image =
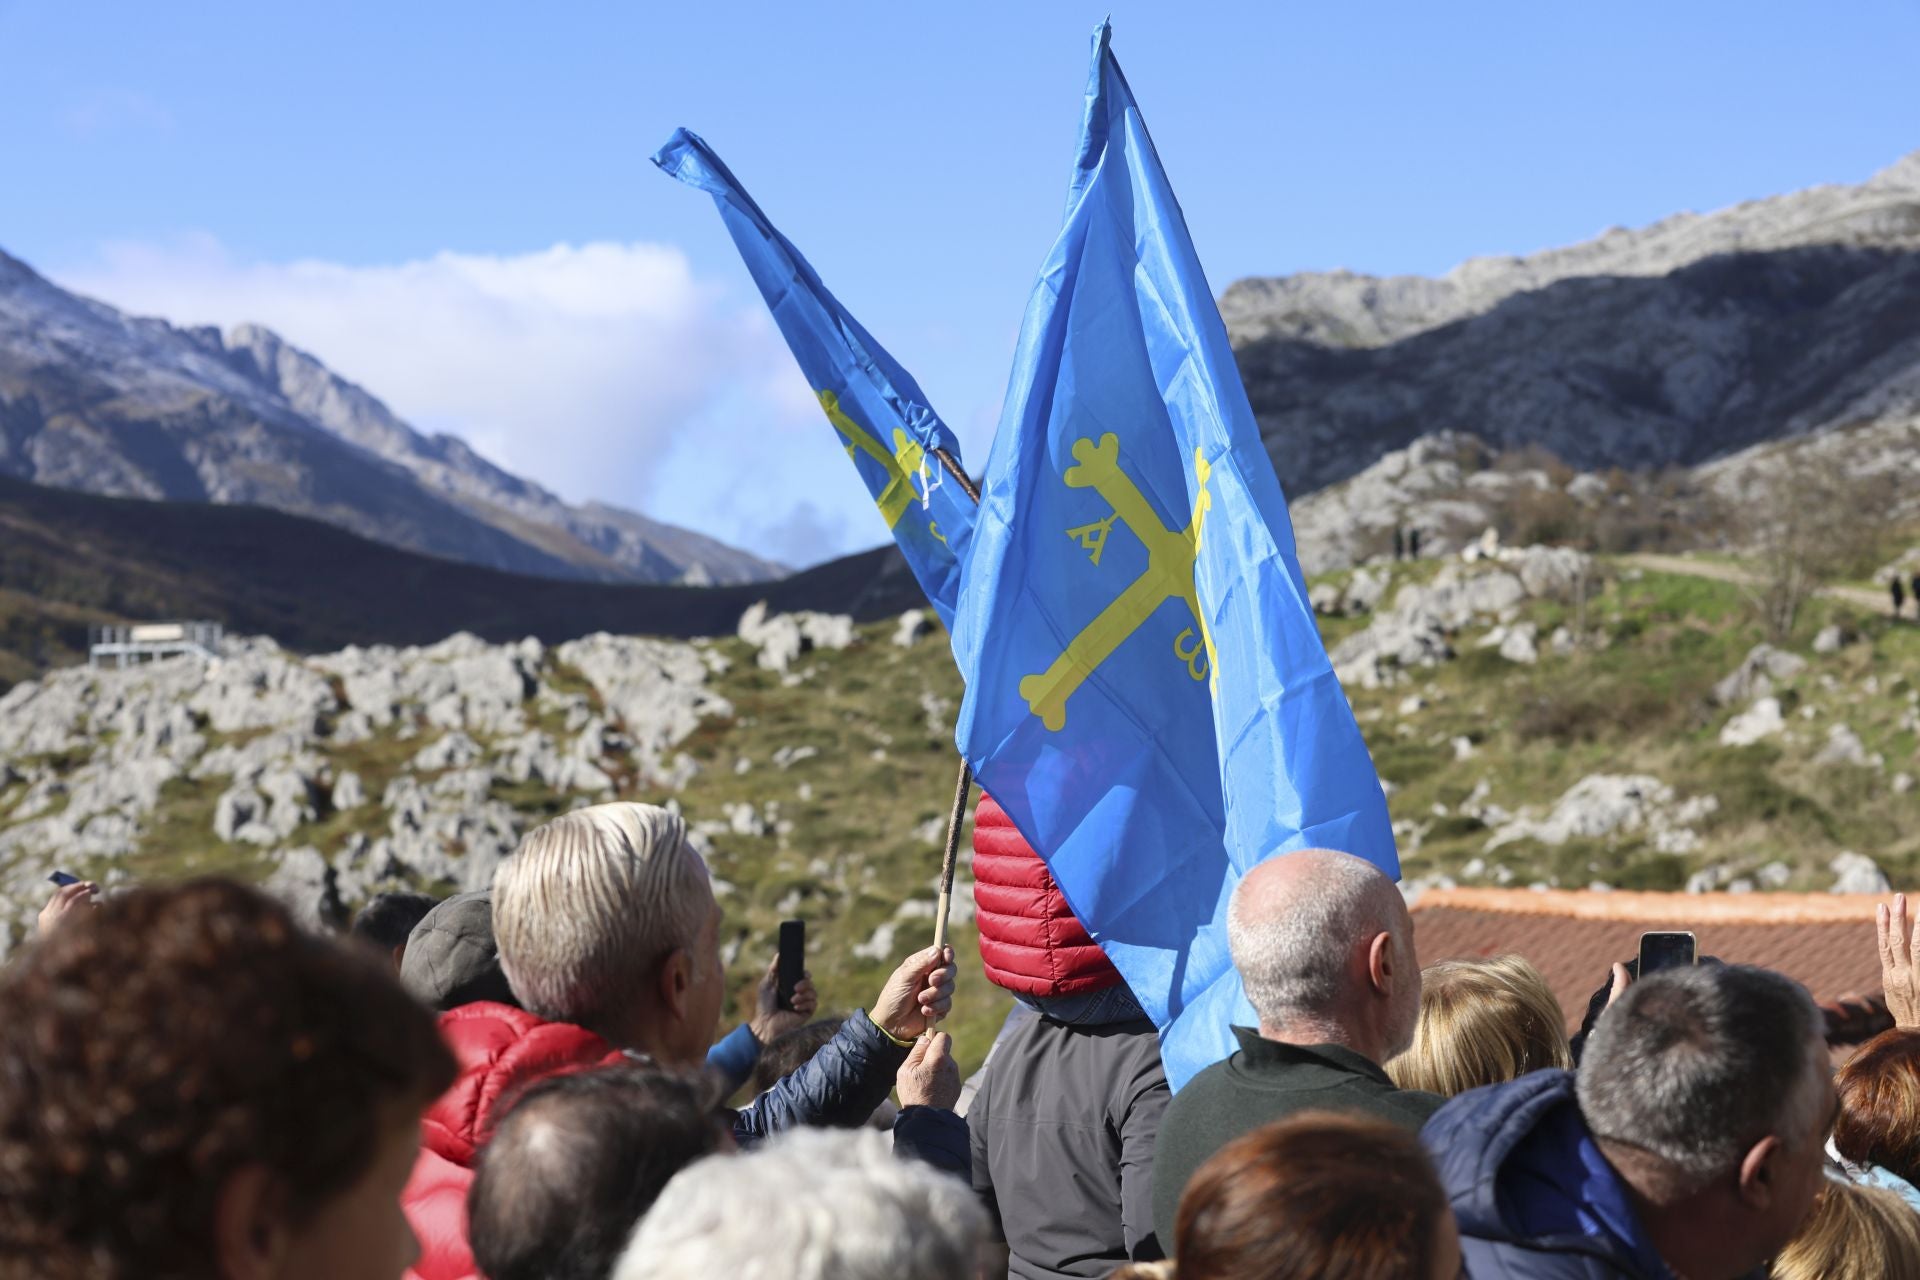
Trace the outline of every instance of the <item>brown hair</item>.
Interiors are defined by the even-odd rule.
[[[1175,1255],[1179,1280],[1237,1280],[1250,1276],[1331,1280],[1430,1280],[1439,1226],[1450,1210],[1434,1169],[1414,1134],[1365,1116],[1305,1112],[1268,1125],[1230,1143],[1200,1167],[1181,1198],[1176,1223]]]
[[[1834,1079],[1840,1105],[1833,1134],[1836,1149],[1849,1161],[1879,1166],[1920,1186],[1920,1030],[1897,1028],[1882,1033],[1860,1048],[1839,1070]]]
[[[1542,1068],[1568,1069],[1572,1065],[1563,1011],[1539,972],[1520,955],[1502,955],[1491,959],[1441,962],[1423,970],[1420,1014],[1413,1045],[1385,1066],[1397,1086],[1451,1096],[1485,1085],[1505,1082]]]
[[[1894,1280],[1920,1277],[1920,1216],[1892,1191],[1829,1180],[1798,1234],[1775,1260],[1771,1274],[1775,1280]]]
[[[429,1014],[412,1002],[376,957],[300,930],[282,907],[253,888],[207,879],[173,887],[138,889],[62,926],[0,977],[0,1162],[0,1274],[26,1263],[34,1276],[106,1279],[207,1275],[214,1265],[214,1205],[232,1174],[248,1165],[264,1165],[300,1222],[366,1174],[389,1127],[416,1112],[451,1083],[456,1068]]]

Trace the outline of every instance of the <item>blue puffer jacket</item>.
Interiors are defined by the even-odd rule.
[[[1623,1184],[1602,1156],[1579,1111],[1571,1072],[1539,1071],[1507,1084],[1472,1090],[1453,1099],[1427,1121],[1421,1137],[1432,1154],[1457,1219],[1468,1274],[1478,1280],[1671,1280],[1671,1275],[1641,1227]]]

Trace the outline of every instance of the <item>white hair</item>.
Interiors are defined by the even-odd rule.
[[[894,1157],[888,1138],[872,1131],[801,1129],[786,1133],[748,1155],[708,1158],[680,1172],[640,1222],[611,1280],[955,1280],[974,1280],[987,1227],[984,1212],[966,1182],[920,1163]]]
[[[545,1018],[591,1025],[644,980],[667,955],[696,941],[713,903],[704,861],[686,844],[686,827],[680,816],[658,806],[621,802],[588,807],[561,816],[531,831],[496,871],[491,899],[499,959],[513,992],[525,1008]]]
[[[1364,859],[1325,850],[1284,856],[1313,859],[1311,873],[1298,875],[1284,904],[1261,918],[1252,918],[1246,879],[1235,889],[1227,920],[1230,951],[1250,1003],[1263,1022],[1276,1024],[1296,1020],[1337,1020],[1353,946],[1384,931],[1393,935],[1397,948],[1407,944],[1395,904],[1402,901],[1393,882]]]

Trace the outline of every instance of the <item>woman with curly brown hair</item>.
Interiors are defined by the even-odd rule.
[[[372,957],[299,930],[284,909],[252,888],[213,880],[130,892],[54,930],[0,977],[0,1244],[0,1276],[129,1280],[133,1277],[286,1280],[326,1277],[396,1280],[418,1250],[396,1200],[417,1155],[420,1111],[453,1080],[454,1065],[431,1020]]]

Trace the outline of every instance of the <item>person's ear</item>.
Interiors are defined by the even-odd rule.
[[[1396,975],[1393,940],[1391,934],[1384,931],[1375,935],[1369,944],[1367,956],[1368,979],[1375,991],[1383,996],[1391,993]]]
[[[676,1020],[687,1017],[689,996],[693,985],[693,959],[687,948],[675,948],[658,968],[657,995],[664,1010]]]
[[[266,1280],[279,1272],[289,1246],[283,1209],[283,1196],[265,1165],[251,1163],[230,1174],[215,1199],[213,1221],[217,1274],[223,1280]]]
[[[1777,1136],[1768,1135],[1756,1142],[1743,1157],[1738,1170],[1738,1194],[1743,1203],[1756,1211],[1768,1208],[1777,1192],[1777,1182],[1784,1153],[1784,1145]]]

